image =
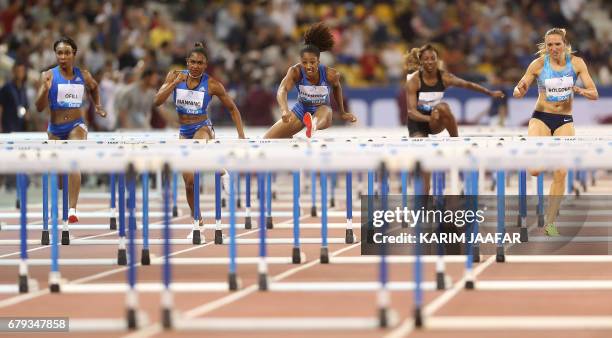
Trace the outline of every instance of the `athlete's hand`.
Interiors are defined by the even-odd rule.
[[[522,98],[526,93],[528,88],[527,89],[527,84],[524,82],[520,81],[514,89],[513,94],[514,97],[518,98]]]
[[[574,93],[580,95],[584,95],[584,89],[576,86],[572,86],[574,87],[572,88]]]
[[[290,116],[291,116],[289,111],[284,109],[282,111],[282,115],[281,117],[283,122],[285,123],[289,122]]]
[[[45,91],[49,91],[52,85],[52,82],[51,77],[43,72],[42,75],[43,82],[42,83],[43,87]]]
[[[501,91],[498,90],[496,91],[491,92],[490,96],[494,98],[495,98],[499,99],[504,98],[505,94]]]
[[[436,108],[434,108],[431,113],[430,118],[430,122],[434,122],[434,123],[438,122],[440,115],[440,113],[438,109]]]
[[[343,112],[345,113],[341,113],[341,118],[346,121],[353,123],[357,121],[357,118],[352,113],[348,112]]]
[[[95,112],[102,117],[106,117],[107,115],[106,111],[103,109],[102,105],[96,105],[95,108]]]
[[[187,80],[187,74],[177,70],[178,71],[174,71],[177,73],[175,78],[173,82],[176,85]]]

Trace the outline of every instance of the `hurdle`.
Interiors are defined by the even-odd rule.
[[[479,288],[477,287],[481,284],[480,283],[476,283],[476,288]],[[268,286],[271,286],[275,283],[272,283]],[[585,156],[586,159],[589,156]],[[384,189],[381,189],[381,191],[384,191]],[[469,259],[465,260],[468,261],[469,261]],[[265,227],[260,227],[263,228]],[[587,155],[589,155],[588,153]],[[504,216],[506,216],[505,214]],[[468,167],[469,169],[469,166]],[[231,216],[231,213],[230,214]]]

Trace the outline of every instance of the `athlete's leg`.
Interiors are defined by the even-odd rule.
[[[432,134],[437,134],[443,131],[443,130],[447,130],[451,137],[458,137],[458,127],[455,118],[450,109],[450,107],[446,102],[441,102],[434,106],[432,113],[432,116],[436,111],[440,117],[436,120],[431,119],[429,124]]]
[[[550,225],[555,223],[558,211],[565,192],[565,182],[567,174],[567,170],[563,169],[564,170],[555,170],[553,174],[553,181],[550,188],[549,199],[549,207],[546,214],[546,224]],[[555,130],[553,136],[575,136],[575,131],[573,123],[566,123]]]
[[[277,121],[265,134],[263,138],[266,139],[273,139],[290,138],[294,135],[301,131],[304,126],[300,120],[298,119],[296,115],[292,113],[290,117],[288,122],[283,122],[282,119]]]
[[[425,195],[429,195],[430,185],[431,173],[426,171],[422,171],[422,190],[421,194]],[[411,133],[410,137],[412,138],[416,138],[427,137],[428,135],[424,132],[418,131],[414,131],[416,132]]]
[[[186,196],[187,200],[192,216],[194,215],[194,174],[189,172],[184,172],[183,177],[185,185]],[[205,139],[209,140],[214,138],[214,135],[210,126],[203,126],[195,132],[192,139]],[[185,139],[181,134],[180,139]]]
[[[547,125],[542,121],[536,118],[531,118],[528,125],[528,136],[551,136],[551,131]],[[530,169],[529,172],[532,176],[538,176],[541,171],[542,170]]]
[[[63,175],[58,175],[58,179],[57,181],[58,185],[58,189],[61,190],[63,189],[63,180],[62,182]],[[60,138],[49,131],[47,131],[48,139],[51,140],[60,140]]]
[[[325,105],[320,105],[316,110],[314,114],[314,116],[316,119],[315,126],[316,124],[316,130],[322,130],[328,128],[332,125],[332,111],[330,107]]]
[[[69,205],[71,209],[76,209],[80,191],[81,183],[81,172],[74,172],[69,174]],[[87,140],[87,131],[85,125],[78,125],[69,133],[68,138],[70,140]]]

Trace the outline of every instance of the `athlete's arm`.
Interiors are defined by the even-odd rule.
[[[231,117],[236,126],[239,138],[244,139],[245,137],[243,126],[240,113],[233,100],[227,93],[225,89],[221,83],[214,79],[210,78],[209,81],[209,90],[211,95],[217,96],[225,107],[230,111]]]
[[[287,98],[287,94],[295,84],[299,78],[299,64],[294,66],[290,67],[286,75],[283,79],[277,91],[277,102],[282,114],[282,118],[283,122],[289,122],[290,112],[288,107]]]
[[[522,98],[526,93],[529,87],[533,82],[539,73],[543,65],[543,57],[541,57],[531,62],[522,78],[520,79],[513,92],[513,96],[517,98]]]
[[[90,73],[89,71],[83,69],[82,73],[87,88],[95,107],[95,112],[102,117],[106,117],[107,114],[102,107],[99,92],[99,87],[97,82]]]
[[[582,58],[576,56],[575,68],[585,88],[582,88],[575,86],[573,88],[574,93],[581,95],[591,100],[598,100],[598,92],[594,82],[591,77],[588,71],[586,64]]]
[[[444,83],[446,87],[452,86],[464,88],[482,93],[491,97],[500,98],[504,97],[503,91],[492,91],[476,83],[462,79],[448,72],[443,72],[442,77]]]
[[[35,103],[37,111],[42,112],[48,104],[48,93],[51,87],[52,83],[52,75],[51,71],[46,71],[41,74],[40,82],[41,84],[38,91],[37,96]]]
[[[162,105],[172,93],[176,86],[187,79],[187,74],[183,73],[179,70],[175,70],[168,73],[164,83],[155,95],[154,104],[155,107]]]
[[[332,68],[328,68],[327,75],[328,73],[328,79],[331,83],[334,97],[340,111],[341,117],[344,120],[351,122],[356,122],[357,118],[351,113],[346,111],[344,106],[342,89],[340,81],[341,74]]]
[[[417,110],[417,93],[420,88],[420,81],[417,75],[418,71],[414,73],[409,75],[405,88],[407,101],[407,115],[408,119],[419,122],[430,122],[431,116],[423,114]]]

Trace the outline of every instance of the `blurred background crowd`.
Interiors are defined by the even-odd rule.
[[[205,41],[210,56],[208,73],[220,80],[233,96],[247,126],[270,126],[277,117],[275,91],[287,68],[298,61],[302,34],[309,25],[322,20],[333,29],[336,45],[333,51],[322,55],[321,62],[341,70],[346,88],[393,86],[400,92],[404,77],[403,54],[408,49],[431,41],[439,47],[446,69],[463,78],[507,90],[512,87],[533,59],[545,31],[552,27],[567,27],[573,49],[587,61],[591,74],[598,85],[612,84],[610,51],[612,2],[604,0],[479,0],[322,1],[270,0],[234,1],[180,0],[176,1],[20,0],[0,0],[0,81],[4,85],[0,93],[0,105],[3,110],[3,132],[22,130],[46,130],[47,113],[37,113],[33,107],[40,72],[56,64],[52,43],[62,35],[73,37],[78,46],[77,63],[94,74],[100,84],[103,104],[109,114],[108,119],[97,119],[92,112],[88,116],[90,130],[140,129],[176,127],[176,117],[171,102],[160,109],[154,109],[142,99],[154,94],[169,70],[184,67],[186,55],[196,41]],[[27,108],[27,114],[18,123],[4,124],[11,99]],[[215,100],[211,110],[212,120],[219,126],[232,121]],[[128,118],[128,114],[140,114],[140,118]],[[20,86],[26,73],[30,74]]]

